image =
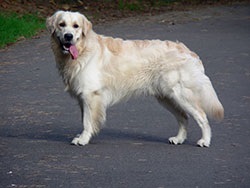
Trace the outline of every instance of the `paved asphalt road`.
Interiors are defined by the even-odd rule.
[[[102,188],[153,188],[182,187],[189,188],[223,187],[227,188],[236,187],[250,187],[250,17],[250,4],[242,6],[217,7],[189,12],[181,12],[164,14],[159,16],[124,20],[118,22],[95,26],[95,30],[99,33],[131,39],[165,39],[182,41],[193,50],[199,54],[219,96],[225,108],[225,120],[220,123],[211,121],[213,133],[211,148],[202,148],[196,147],[196,142],[201,136],[200,130],[193,120],[190,121],[188,140],[182,145],[174,146],[167,143],[167,138],[177,133],[177,125],[174,118],[159,105],[153,98],[144,97],[114,106],[108,112],[108,120],[101,133],[92,140],[91,144],[84,147],[73,146],[69,144],[72,138],[81,131],[80,113],[76,102],[63,92],[63,86],[56,69],[49,43],[49,36],[45,32],[41,37],[21,42],[5,50],[0,51],[0,104],[1,108],[0,135],[0,187],[28,187],[39,188],[43,187]]]

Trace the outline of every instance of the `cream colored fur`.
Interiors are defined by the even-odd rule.
[[[82,133],[73,139],[72,143],[76,145],[83,145],[88,144],[93,134],[98,133],[101,125],[105,122],[106,116],[106,108],[122,100],[127,99],[134,95],[152,95],[156,97],[158,101],[176,117],[179,125],[179,131],[177,136],[169,138],[170,143],[177,144],[182,144],[187,136],[187,132],[186,128],[188,121],[188,115],[190,115],[196,120],[202,131],[202,138],[196,143],[201,147],[210,145],[211,135],[211,130],[206,116],[219,120],[223,119],[224,111],[222,106],[217,97],[209,78],[205,75],[202,63],[198,56],[187,48],[184,44],[177,42],[154,40],[123,40],[118,38],[106,37],[95,33],[92,29],[92,24],[87,20],[85,16],[78,13],[59,11],[52,16],[48,18],[46,23],[48,29],[51,33],[51,42],[57,65],[66,87],[70,94],[77,99],[82,111],[84,129]],[[74,61],[69,54],[62,51],[61,42],[65,33],[71,33],[73,36],[72,43],[76,46],[80,56]],[[64,27],[59,26],[61,22],[65,23]],[[80,27],[75,28],[75,24]]]

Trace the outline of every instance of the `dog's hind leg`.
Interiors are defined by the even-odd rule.
[[[197,145],[201,147],[208,147],[210,146],[211,136],[211,129],[206,114],[200,105],[199,101],[196,101],[192,95],[181,95],[176,92],[175,95],[172,95],[174,101],[187,113],[192,116],[197,123],[201,129],[202,133],[202,137],[199,141],[198,139]],[[179,92],[182,93],[184,92]]]
[[[206,115],[204,111],[200,108],[194,109],[196,108],[192,109],[190,113],[196,121],[200,127],[202,132],[202,137],[199,141],[198,139],[197,145],[201,147],[208,147],[210,146],[211,136],[211,129]]]
[[[188,117],[184,110],[183,110],[175,104],[169,99],[165,97],[157,97],[158,102],[164,107],[170,111],[176,118],[179,125],[179,130],[177,135],[173,137],[170,137],[169,140],[170,143],[173,144],[177,145],[178,144],[182,144],[185,140],[187,137],[187,133]]]
[[[84,100],[78,100],[80,101],[78,102],[84,101],[82,105],[81,103],[80,106],[82,111],[83,123],[83,132],[79,135],[78,135],[72,140],[72,144],[77,145],[84,145],[88,144],[90,140],[93,135],[98,133],[101,125],[105,122],[106,118],[106,109],[103,103],[102,104],[101,96],[97,93],[99,92],[94,92],[89,96],[84,98]]]

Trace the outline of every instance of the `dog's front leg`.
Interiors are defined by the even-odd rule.
[[[84,98],[84,100],[78,100],[80,101],[84,101],[80,106],[82,110],[83,122],[83,132],[79,135],[78,135],[72,140],[72,144],[77,145],[84,145],[88,144],[90,140],[93,135],[98,133],[100,129],[100,126],[105,122],[106,116],[106,109],[101,99],[101,96],[97,93],[99,92],[94,92],[89,96]]]

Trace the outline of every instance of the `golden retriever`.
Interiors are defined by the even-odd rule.
[[[127,99],[132,96],[142,94],[155,96],[158,101],[175,116],[179,125],[179,130],[177,136],[169,138],[169,142],[173,144],[181,144],[185,141],[187,134],[188,115],[192,116],[202,130],[202,138],[196,143],[202,147],[209,147],[211,139],[211,129],[208,121],[207,116],[217,120],[222,120],[224,116],[224,109],[217,96],[209,78],[205,75],[202,63],[198,56],[187,48],[183,43],[178,42],[154,40],[126,40],[98,35],[93,31],[91,22],[83,15],[76,12],[58,11],[46,20],[46,25],[48,30],[51,34],[51,43],[58,69],[68,92],[78,100],[81,109],[83,121],[83,131],[72,140],[72,144],[79,145],[84,145],[88,144],[92,136],[100,131],[100,127],[105,121],[107,108],[123,99]]]

